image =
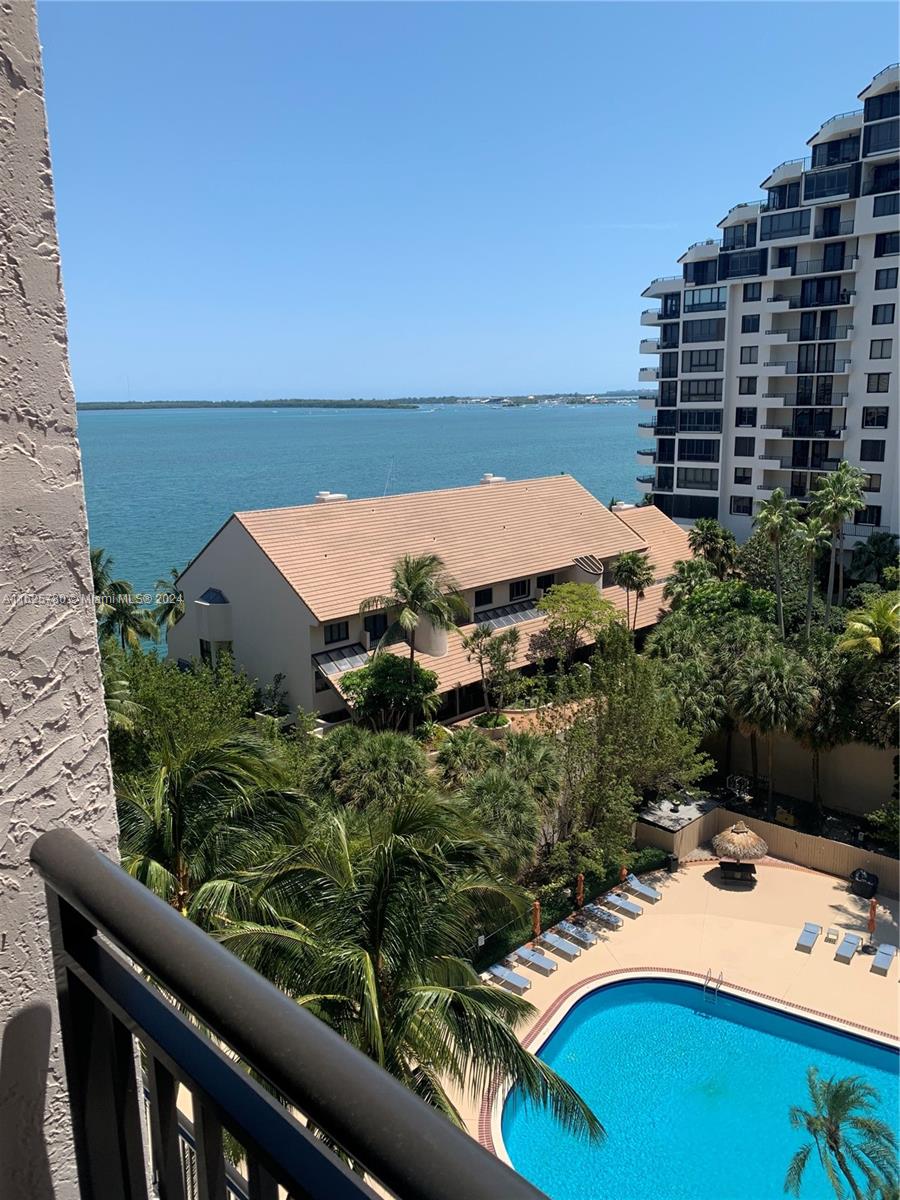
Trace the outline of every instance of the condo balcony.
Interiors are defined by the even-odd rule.
[[[659,378],[659,372],[657,367],[647,367],[639,369],[639,382],[656,382]]]
[[[771,338],[782,337],[788,342],[833,341],[849,339],[853,331],[853,325],[847,324],[835,327],[832,331],[819,331],[813,335],[802,332],[800,327],[781,329],[771,328],[766,331],[766,336]]]
[[[681,274],[667,277],[659,277],[653,280],[641,294],[645,297],[659,297],[672,292],[681,292],[683,285],[683,276]]]
[[[785,161],[777,165],[760,185],[763,190],[771,189],[782,183],[799,179],[804,171],[809,167],[811,160],[809,156]],[[763,202],[760,206],[760,213],[776,210],[770,207],[769,202]]]
[[[854,231],[854,219],[848,219],[815,226],[814,231],[814,235],[815,239],[822,239],[852,235]]]
[[[31,861],[45,882],[73,1136],[73,1152],[83,1196],[114,1198],[147,1196],[146,1178],[153,1176],[159,1197],[199,1200],[277,1200],[279,1195],[312,1200],[371,1200],[388,1194],[401,1200],[540,1200],[541,1193],[363,1054],[71,831],[59,829],[42,835],[32,847]],[[243,1147],[238,1168],[231,1166],[224,1144],[228,1133]],[[149,1114],[149,1146],[145,1149],[145,1120]]]
[[[772,297],[768,298],[767,303],[773,306],[769,311],[774,313],[798,309],[830,308],[843,307],[854,305],[856,293],[854,289],[841,289],[835,296],[830,295],[826,298],[804,298],[802,293],[778,290]]]
[[[826,398],[810,397],[806,395],[799,395],[795,392],[787,393],[767,392],[763,394],[762,399],[770,401],[769,407],[788,407],[835,408],[844,407],[848,398],[848,392],[833,392]]]
[[[640,320],[640,324],[644,326],[656,326],[662,318],[662,314],[660,309],[647,309],[642,311]]]
[[[824,258],[801,261],[796,262],[791,269],[791,275],[796,276],[846,272],[855,270],[855,264],[858,259],[858,255],[854,253],[848,253],[835,262],[829,262]]]
[[[639,347],[640,353],[648,354],[655,353],[659,353],[660,349],[660,339],[646,338],[640,341]]]
[[[644,465],[648,459],[651,463],[655,463],[657,457],[655,448],[651,447],[642,448],[637,449],[636,454],[640,460],[640,465]]]
[[[786,362],[766,361],[763,365],[773,371],[780,371],[785,375],[808,375],[814,373],[813,369],[805,363],[801,365],[797,360]],[[849,374],[851,359],[836,359],[827,370],[827,374]],[[819,373],[826,373],[825,367],[819,367]]]
[[[636,480],[639,490],[645,493],[652,491],[654,489],[655,479],[655,475],[651,474],[643,474],[636,477]]]

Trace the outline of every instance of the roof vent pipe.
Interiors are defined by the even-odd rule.
[[[320,490],[315,497],[315,503],[330,503],[338,501],[344,501],[348,499],[347,493],[334,493],[327,490]]]
[[[489,485],[499,483],[506,482],[506,477],[495,475],[491,472],[487,472],[481,477],[480,484],[485,485]]]

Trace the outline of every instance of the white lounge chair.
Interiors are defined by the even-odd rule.
[[[488,969],[488,974],[497,982],[502,983],[518,992],[527,991],[531,986],[531,981],[527,978],[514,972],[501,964],[495,964]]]
[[[810,953],[822,931],[822,927],[816,924],[806,922],[804,927],[795,945],[795,949]]]
[[[621,928],[623,924],[623,919],[619,916],[611,912],[595,903],[590,903],[585,906],[583,911],[592,919],[598,922],[613,928]]]
[[[854,955],[860,947],[862,940],[860,936],[852,933],[846,933],[835,954],[835,960],[843,962],[849,963]]]
[[[645,884],[632,873],[627,876],[625,883],[631,891],[643,899],[653,903],[658,902],[662,897],[662,893],[648,884]]]
[[[549,947],[558,953],[571,960],[577,957],[581,954],[581,948],[577,945],[559,936],[551,931],[547,931],[542,934],[539,940],[545,945]]]
[[[585,947],[591,947],[597,943],[597,935],[592,932],[583,926],[580,926],[568,921],[560,921],[557,926],[564,936],[577,943]]]
[[[643,911],[641,906],[621,895],[611,892],[604,898],[604,905],[619,913],[625,913],[632,917],[637,917],[641,915]]]
[[[556,961],[528,946],[523,946],[513,951],[513,957],[523,963],[544,974],[550,974],[557,970],[558,965]]]
[[[871,970],[873,972],[886,975],[890,967],[897,952],[897,946],[885,943],[880,945],[872,963]]]

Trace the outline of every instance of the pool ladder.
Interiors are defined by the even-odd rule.
[[[703,990],[704,996],[711,992],[714,1003],[718,998],[720,989],[724,980],[724,975],[721,970],[717,978],[713,981],[711,968],[709,968],[704,979]]]

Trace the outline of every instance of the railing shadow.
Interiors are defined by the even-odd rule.
[[[55,1200],[44,1130],[46,1087],[49,1064],[52,1017],[49,1006],[34,1003],[22,1009],[6,1023],[0,1044],[0,1199],[5,1200]]]

